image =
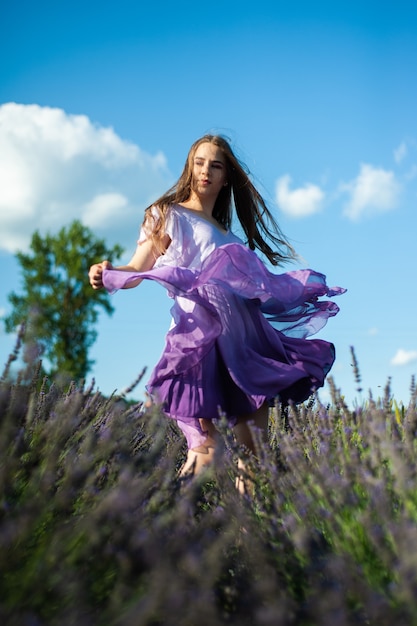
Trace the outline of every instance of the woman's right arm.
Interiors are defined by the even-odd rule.
[[[145,240],[137,246],[136,251],[127,265],[123,266],[113,267],[111,263],[107,260],[98,263],[91,266],[89,272],[89,280],[93,289],[97,290],[103,287],[102,277],[103,269],[116,269],[121,271],[136,272],[147,271],[153,267],[159,254],[155,249],[154,243],[150,240]],[[138,279],[129,283],[125,288],[130,288],[135,287],[140,283],[142,279]],[[167,249],[171,241],[169,237],[165,235],[163,242]]]

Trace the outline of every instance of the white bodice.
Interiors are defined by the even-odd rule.
[[[203,261],[217,248],[228,243],[244,243],[230,231],[226,232],[209,221],[203,216],[180,205],[175,204],[170,207],[167,216],[165,231],[171,239],[171,243],[165,254],[159,257],[155,263],[155,267],[168,266],[179,266],[197,270]],[[138,244],[148,238],[142,227]]]

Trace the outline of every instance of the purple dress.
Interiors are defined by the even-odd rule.
[[[318,300],[322,296],[335,296],[346,291],[339,287],[327,288],[324,275],[308,269],[276,274],[269,272],[258,256],[230,232],[225,232],[195,212],[175,204],[169,210],[166,227],[171,243],[166,253],[157,259],[155,266],[147,272],[132,272],[109,270],[103,272],[104,287],[113,293],[138,277],[158,281],[175,301],[171,310],[173,320],[167,335],[164,351],[152,373],[147,388],[155,400],[162,405],[167,415],[175,419],[186,437],[189,449],[201,445],[205,438],[198,418],[216,419],[220,411],[226,414],[233,425],[237,416],[255,411],[266,401],[278,396],[281,401],[298,403],[307,399],[315,389],[321,388],[335,358],[334,345],[326,341],[306,338],[322,328],[339,310],[336,304],[328,300]],[[142,228],[139,243],[147,238]]]

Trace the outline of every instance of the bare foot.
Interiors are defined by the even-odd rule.
[[[199,474],[203,469],[211,464],[213,460],[215,449],[215,441],[210,437],[208,437],[203,445],[192,449],[188,451],[187,458],[178,475],[182,477],[190,474],[195,475]]]

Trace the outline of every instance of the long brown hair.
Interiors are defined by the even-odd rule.
[[[177,182],[172,187],[150,206],[146,209],[143,226],[153,241],[158,252],[163,253],[161,240],[165,232],[166,215],[170,205],[188,200],[191,195],[192,186],[193,159],[197,148],[203,143],[212,143],[222,151],[225,159],[228,186],[223,186],[217,197],[213,210],[213,216],[221,226],[228,230],[231,226],[234,203],[237,216],[247,238],[247,244],[251,250],[259,249],[266,256],[273,265],[277,265],[281,262],[297,258],[295,251],[283,235],[277,223],[268,209],[264,200],[250,180],[247,168],[234,154],[228,141],[220,135],[213,135],[207,134],[194,142],[189,151],[183,171]],[[275,250],[263,238],[269,239]]]

